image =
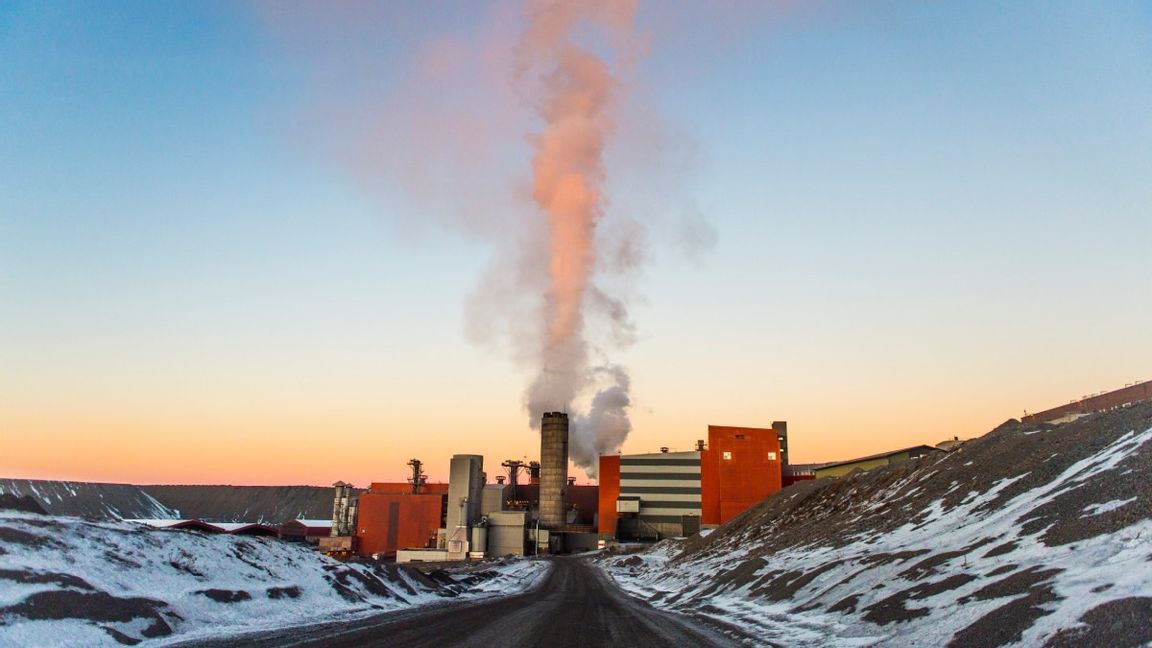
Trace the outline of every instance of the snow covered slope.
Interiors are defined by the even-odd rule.
[[[97,522],[0,510],[0,646],[96,646],[156,642],[295,625],[316,620],[402,608],[442,600],[446,596],[480,596],[523,588],[543,571],[545,563],[534,561],[511,562],[458,580],[448,577],[432,579],[394,565],[340,563],[319,555],[303,545],[261,538],[201,534],[185,531],[157,529],[124,522]]]
[[[762,644],[788,646],[1141,646],[1152,640],[1152,401],[1059,425],[1027,428],[1013,421],[941,458],[926,458],[840,479],[811,482],[784,490],[704,538],[662,543],[646,553],[604,558],[602,563],[623,587],[659,606],[702,615],[752,631]]]

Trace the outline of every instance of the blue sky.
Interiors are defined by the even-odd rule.
[[[885,2],[817,3],[782,12],[749,5],[724,13],[693,4],[642,4],[637,28],[651,36],[651,51],[627,77],[628,104],[609,180],[614,206],[654,212],[696,209],[716,236],[713,248],[688,259],[677,250],[673,218],[649,218],[650,261],[632,281],[638,341],[612,356],[633,370],[636,428],[624,451],[690,446],[708,423],[751,426],[789,419],[798,461],[818,461],[981,433],[1005,418],[1152,375],[1152,6],[1145,2]],[[364,128],[378,106],[409,86],[412,55],[425,43],[503,33],[484,24],[516,13],[516,4],[440,6],[426,14],[348,4],[320,24],[269,14],[276,5],[16,2],[0,5],[0,388],[0,474],[119,481],[197,481],[196,474],[172,465],[173,455],[206,446],[244,457],[276,440],[281,471],[259,475],[261,481],[325,483],[342,477],[314,466],[317,434],[349,438],[366,451],[345,470],[362,481],[401,476],[410,454],[437,468],[453,452],[480,452],[498,459],[536,452],[519,404],[527,373],[506,354],[467,342],[466,303],[496,247],[434,215],[454,209],[455,202],[409,191],[385,169],[350,168],[342,144],[389,147]],[[485,199],[527,176],[526,135],[538,127],[491,106],[506,143],[459,188]],[[446,105],[489,99],[449,85],[420,89]],[[202,480],[244,481],[239,460],[208,473]],[[631,128],[651,120],[663,147],[649,150]],[[60,462],[59,448],[91,449],[97,459]],[[441,419],[465,413],[472,419],[477,439]]]

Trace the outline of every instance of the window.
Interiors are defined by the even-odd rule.
[[[732,454],[730,451],[727,451],[723,452],[723,459],[726,460],[731,460],[732,458]]]
[[[736,434],[735,437],[735,439],[740,440],[742,440],[746,438],[744,434]]]

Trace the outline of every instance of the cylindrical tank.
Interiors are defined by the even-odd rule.
[[[569,423],[567,414],[562,412],[547,412],[542,416],[539,503],[539,519],[541,527],[550,528],[557,528],[565,525],[565,497],[567,476]]]
[[[477,526],[472,528],[472,538],[470,551],[477,552],[486,553],[487,532],[487,528],[483,526]]]

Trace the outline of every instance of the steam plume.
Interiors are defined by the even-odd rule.
[[[629,277],[647,261],[647,225],[657,234],[675,235],[676,195],[683,185],[682,133],[671,137],[641,96],[623,94],[635,61],[648,44],[634,32],[637,0],[497,0],[486,7],[473,31],[455,31],[416,41],[397,66],[395,50],[437,16],[425,3],[348,3],[338,7],[256,0],[257,14],[287,46],[287,54],[304,57],[320,86],[307,101],[305,138],[350,169],[368,193],[382,201],[386,218],[403,237],[428,226],[462,234],[491,246],[494,257],[467,302],[465,322],[469,340],[505,352],[531,373],[522,398],[531,425],[536,427],[544,411],[567,410],[570,415],[570,452],[574,462],[593,475],[599,454],[616,452],[630,431],[630,375],[608,353],[630,344],[636,335],[629,313]],[[626,188],[607,170],[628,169]],[[403,198],[413,198],[420,208],[406,208]],[[614,203],[606,201],[607,186],[613,187]],[[685,231],[692,241],[700,228]]]
[[[527,3],[528,26],[519,43],[517,71],[520,75],[539,74],[538,84],[533,88],[543,128],[533,136],[532,199],[548,221],[548,286],[542,300],[545,326],[540,341],[538,370],[524,396],[531,423],[537,426],[543,411],[571,407],[582,394],[599,383],[603,387],[592,397],[588,414],[575,413],[571,446],[572,460],[592,474],[599,454],[617,450],[632,427],[628,419],[630,380],[622,366],[590,367],[586,323],[588,308],[607,304],[606,315],[613,321],[627,323],[627,314],[621,301],[603,298],[592,282],[597,268],[597,227],[604,214],[604,149],[614,130],[613,116],[620,85],[607,60],[576,41],[577,32],[586,27],[600,28],[616,41],[617,63],[628,40],[637,4],[630,0],[538,0]]]

